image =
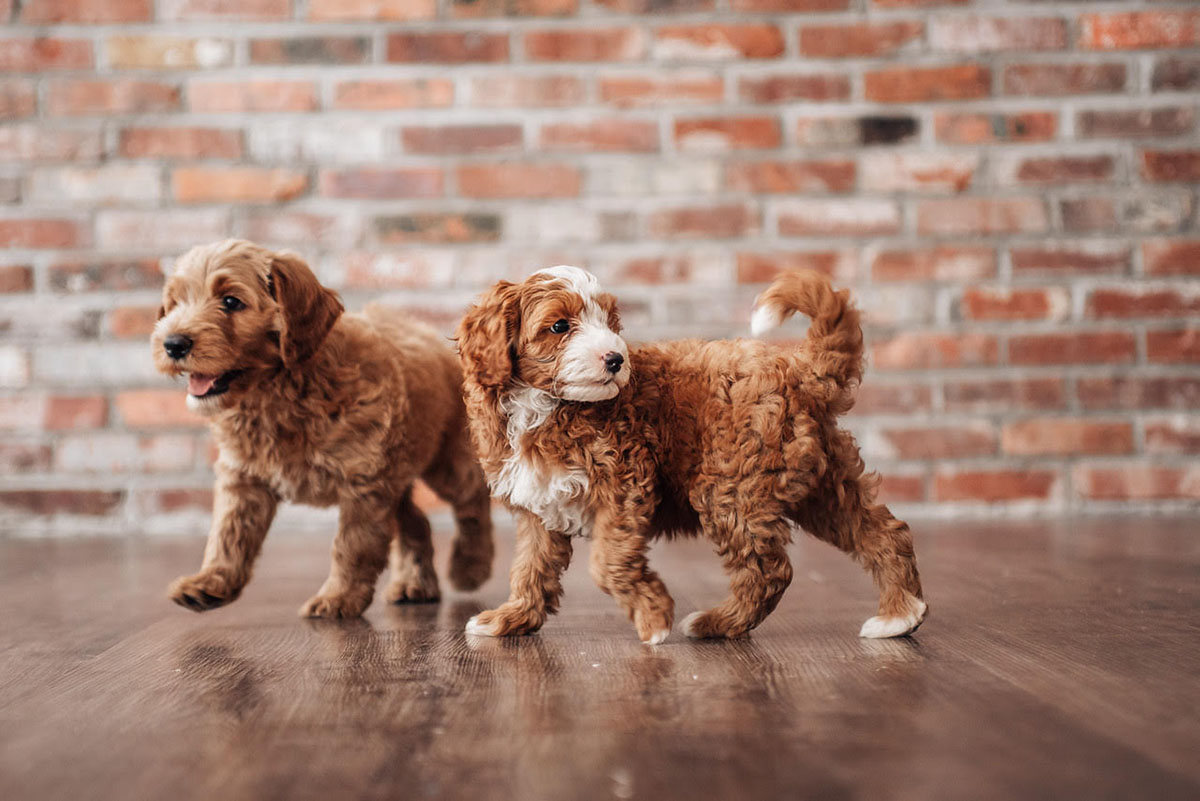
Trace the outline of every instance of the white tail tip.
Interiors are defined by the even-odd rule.
[[[750,327],[752,335],[758,336],[777,327],[782,323],[783,317],[781,310],[776,305],[768,304],[756,308],[751,318]]]

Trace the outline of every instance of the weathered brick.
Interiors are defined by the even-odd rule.
[[[227,66],[232,62],[233,52],[232,43],[225,39],[151,35],[110,36],[106,41],[104,49],[106,61],[111,68],[144,70],[183,69],[189,70],[214,68]]]
[[[74,116],[98,114],[143,113],[171,111],[179,109],[181,93],[178,86],[159,82],[132,80],[105,81],[95,80],[66,80],[53,83],[49,86],[46,104],[47,112],[54,116]]]
[[[243,82],[203,80],[190,83],[188,89],[189,106],[195,112],[266,112],[311,111],[317,107],[316,86],[310,81],[255,80]]]
[[[926,480],[924,474],[900,474],[889,472],[881,475],[880,487],[878,497],[879,501],[886,504],[921,502],[927,499]]]
[[[880,151],[864,154],[861,158],[861,184],[865,190],[882,193],[901,192],[947,192],[956,193],[964,191],[971,185],[979,165],[979,155],[971,153],[897,153]]]
[[[1049,274],[1071,273],[1090,274],[1121,274],[1129,272],[1132,252],[1127,244],[1096,241],[1064,242],[1013,247],[1009,250],[1014,273],[1043,272]]]
[[[985,97],[990,94],[991,75],[988,68],[974,63],[941,67],[896,67],[869,71],[864,75],[866,99],[886,103],[908,103],[971,99]]]
[[[48,445],[35,442],[7,441],[0,443],[0,474],[14,474],[40,472],[46,472],[52,461],[52,450]]]
[[[460,165],[457,171],[457,184],[460,194],[466,197],[483,198],[540,198],[573,197],[579,194],[582,182],[579,169],[571,165],[559,164],[507,164]]]
[[[1200,275],[1200,239],[1162,239],[1158,240],[1148,240],[1142,243],[1142,256],[1146,272],[1151,275]]]
[[[364,36],[305,36],[284,38],[254,38],[249,41],[249,56],[251,63],[275,65],[292,64],[355,64],[367,62],[370,57],[370,39]]]
[[[285,20],[290,18],[292,10],[292,0],[159,0],[159,20],[205,20],[260,21]]]
[[[1058,115],[1054,112],[1028,112],[1009,114],[957,113],[936,114],[934,121],[935,135],[939,142],[967,145],[988,144],[999,142],[1036,142],[1053,140],[1058,130]]]
[[[268,169],[249,167],[181,167],[172,172],[172,193],[179,203],[248,202],[278,202],[290,200],[304,192],[308,185],[308,177],[304,172],[282,169]]]
[[[1161,182],[1185,181],[1194,183],[1200,181],[1200,149],[1192,150],[1162,151],[1147,150],[1141,153],[1141,173],[1146,180]]]
[[[68,161],[78,163],[97,161],[104,149],[100,128],[81,130],[59,129],[43,124],[24,124],[0,127],[0,162]]]
[[[973,281],[994,277],[997,267],[996,253],[992,248],[969,246],[941,246],[933,248],[913,250],[885,250],[876,255],[872,263],[872,276],[875,281]]]
[[[720,206],[672,208],[653,213],[648,220],[648,229],[652,236],[673,239],[718,239],[739,237],[753,234],[759,230],[760,216],[754,208],[741,205],[724,205]]]
[[[1200,292],[1183,289],[1152,287],[1138,285],[1124,288],[1098,288],[1091,291],[1087,299],[1086,312],[1089,317],[1100,318],[1166,317],[1186,317],[1200,313]]]
[[[778,74],[762,76],[743,76],[738,83],[738,94],[743,102],[765,104],[788,103],[804,100],[815,101],[824,101],[849,99],[851,91],[850,79],[844,75],[803,73],[805,74]]]
[[[928,427],[885,428],[880,431],[881,438],[887,443],[891,458],[941,460],[987,456],[995,453],[997,440],[995,431],[990,424],[981,422],[968,425]]]
[[[1103,332],[1052,333],[1017,335],[1009,339],[1009,361],[1015,365],[1094,364],[1126,364],[1134,361],[1136,354],[1136,342],[1133,334],[1123,331]]]
[[[141,514],[148,516],[186,512],[207,512],[213,508],[213,493],[211,489],[141,489],[136,491],[135,497],[137,506]]]
[[[21,118],[33,115],[37,107],[37,97],[34,82],[26,80],[0,79],[0,120]]]
[[[599,81],[599,93],[602,101],[621,108],[638,107],[656,107],[673,104],[713,104],[721,101],[724,94],[724,81],[720,75],[712,72],[668,72],[662,73],[601,77]]]
[[[0,246],[15,248],[42,249],[74,248],[86,245],[89,240],[86,226],[78,221],[70,219],[40,218],[29,218],[25,219],[0,219]]]
[[[1193,499],[1200,498],[1200,470],[1193,467],[1171,467],[1141,462],[1135,462],[1118,466],[1096,465],[1080,465],[1075,468],[1073,481],[1077,492],[1081,497],[1091,500],[1124,501],[1132,500]]]
[[[1146,347],[1147,359],[1153,363],[1184,364],[1194,364],[1200,362],[1200,328],[1187,328],[1179,330],[1151,331],[1146,332]]]
[[[323,170],[320,175],[319,184],[321,194],[332,197],[385,199],[392,198],[419,198],[438,197],[444,195],[444,175],[441,167],[410,167],[406,168],[363,168],[357,169]]]
[[[379,21],[412,21],[433,19],[437,13],[437,0],[310,0],[308,7],[309,19],[320,22],[364,20]]]
[[[29,384],[31,376],[30,363],[27,352],[22,348],[12,345],[0,345],[0,388],[11,388],[20,389],[25,387]]]
[[[1118,63],[1015,64],[1005,67],[1002,78],[1003,90],[1006,94],[1029,96],[1056,96],[1078,94],[1120,93],[1126,86],[1127,76],[1126,64]]]
[[[562,107],[571,106],[584,102],[586,94],[586,85],[582,79],[569,75],[519,75],[502,74],[475,77],[471,79],[471,105],[480,107],[503,108],[528,107]]]
[[[940,470],[935,474],[933,500],[946,502],[957,501],[995,503],[1047,500],[1051,498],[1056,489],[1057,477],[1053,471],[1024,469],[1016,470],[997,469],[993,470],[966,470],[962,471]]]
[[[119,490],[47,489],[15,489],[0,491],[0,508],[46,517],[57,515],[105,516],[114,513],[124,501],[124,492]]]
[[[900,144],[915,140],[919,135],[921,125],[915,117],[904,115],[870,116],[857,117],[820,117],[799,119],[796,128],[797,144],[809,147],[840,147]]]
[[[1005,453],[1023,456],[1045,455],[1106,454],[1125,454],[1133,451],[1133,431],[1130,422],[1049,417],[1024,420],[1005,425],[1002,430],[1001,444]]]
[[[770,160],[766,161],[734,162],[725,165],[725,185],[732,191],[773,194],[778,193],[795,194],[833,192],[842,193],[854,188],[856,173],[855,162],[848,160]]]
[[[96,429],[104,427],[108,420],[108,400],[103,396],[94,395],[80,396],[56,396],[46,398],[42,426],[49,431]]]
[[[779,119],[769,116],[729,117],[686,119],[676,120],[674,124],[674,137],[677,148],[686,152],[720,152],[745,149],[769,149],[778,147],[782,141]]]
[[[1124,50],[1194,46],[1200,44],[1200,12],[1177,10],[1157,10],[1120,13],[1101,13],[1083,14],[1080,18],[1081,29],[1079,43],[1082,48],[1100,50]]]
[[[621,62],[641,60],[644,56],[647,48],[647,37],[640,29],[629,27],[604,28],[594,27],[583,29],[536,30],[525,33],[523,38],[525,57],[532,61],[549,62]]]
[[[97,215],[96,228],[98,243],[107,249],[123,249],[128,248],[165,250],[173,252],[193,247],[196,243],[218,239],[228,235],[228,212],[223,208],[200,210],[193,209],[164,211],[118,210],[104,210]]]
[[[30,178],[29,195],[32,202],[52,205],[66,201],[91,206],[100,206],[124,203],[144,204],[157,202],[161,196],[160,168],[150,165],[116,163],[99,167],[56,167],[37,170]]]
[[[932,391],[929,385],[915,381],[886,381],[873,380],[860,386],[853,411],[854,415],[877,415],[881,414],[902,415],[911,415],[915,412],[928,411],[932,408]]]
[[[971,234],[987,235],[1017,233],[1038,233],[1047,230],[1049,222],[1045,207],[1041,199],[1032,197],[1012,198],[965,198],[926,200],[919,202],[916,207],[918,232],[922,234],[966,235]]]
[[[736,12],[795,13],[835,11],[847,10],[850,0],[730,0],[732,8]]]
[[[655,32],[654,57],[660,60],[685,60],[766,59],[777,58],[784,54],[785,44],[782,32],[775,25],[761,24],[705,24],[701,25],[682,25],[661,27]]]
[[[516,124],[481,125],[459,125],[428,127],[407,127],[401,130],[401,141],[406,152],[425,154],[475,153],[492,153],[517,152],[522,148],[523,135],[521,126]]]
[[[846,283],[854,280],[857,255],[854,251],[838,250],[810,251],[738,252],[736,263],[737,282],[741,284],[767,284],[781,274],[801,270],[815,270],[829,276],[838,283]]]
[[[1154,66],[1151,78],[1151,86],[1154,91],[1184,91],[1200,89],[1200,57],[1188,56],[1172,56],[1159,59]]]
[[[1188,227],[1195,206],[1189,185],[1175,187],[1139,189],[1133,193],[1119,197],[1118,215],[1121,226],[1131,231],[1156,233],[1176,231]]]
[[[333,106],[340,109],[377,110],[448,107],[454,103],[454,82],[448,79],[424,79],[396,79],[356,80],[339,83],[335,88]]]
[[[659,149],[659,136],[657,123],[649,120],[614,119],[601,119],[582,123],[552,123],[543,125],[540,132],[539,145],[543,150],[583,152],[602,151],[655,152]]]
[[[28,393],[14,395],[0,396],[0,430],[11,431],[32,432],[42,427],[45,407],[45,399],[41,396]]]
[[[33,268],[28,265],[2,265],[0,269],[0,294],[8,294],[30,292],[34,287]]]
[[[1194,416],[1185,417],[1180,415],[1172,418],[1147,421],[1144,427],[1146,452],[1151,453],[1182,454],[1194,455],[1200,453],[1200,419]]]
[[[1182,107],[1165,107],[1152,109],[1101,111],[1083,111],[1078,114],[1076,120],[1077,135],[1083,138],[1169,137],[1183,135],[1195,129],[1195,114],[1193,109]]]
[[[282,167],[293,167],[296,163],[341,164],[349,163],[374,165],[384,161],[395,149],[393,142],[397,134],[382,124],[363,119],[331,119],[326,116],[316,115],[298,119],[275,119],[252,125],[248,132],[248,150],[252,158],[258,162],[275,164]]]
[[[57,70],[78,70],[92,68],[94,61],[92,45],[88,40],[40,36],[27,38],[12,38],[0,40],[0,71],[13,73],[20,72],[43,72]]]
[[[1108,181],[1113,177],[1116,167],[1116,159],[1112,154],[1102,154],[1041,156],[1030,157],[1019,153],[996,158],[993,162],[993,177],[997,185],[1006,186],[1036,184],[1047,184],[1056,186],[1068,183]]]
[[[870,0],[872,6],[883,8],[898,8],[903,9],[958,5],[967,5],[971,0]]]
[[[68,23],[116,23],[149,22],[153,15],[153,0],[28,0],[19,6],[19,21],[29,24]]]
[[[493,242],[499,240],[502,230],[502,221],[499,215],[488,213],[416,213],[412,214],[380,217],[374,221],[374,228],[380,241],[386,243],[436,243]]]
[[[449,285],[454,269],[454,254],[448,250],[422,251],[406,248],[401,253],[388,253],[353,251],[340,258],[346,288],[381,290],[386,289],[404,289],[437,287]]]
[[[783,201],[777,206],[778,229],[781,236],[868,236],[892,234],[899,232],[901,221],[900,213],[896,204],[890,200],[879,198],[850,198],[848,199],[810,200],[804,199]]]
[[[979,333],[945,334],[933,333],[905,332],[877,342],[872,349],[871,363],[878,370],[904,370],[986,366],[996,364],[998,356],[998,344],[995,336]]]
[[[935,50],[964,53],[977,53],[1015,50],[1026,51],[1063,49],[1067,44],[1067,30],[1064,20],[1051,17],[1027,17],[1015,18],[968,16],[934,17],[929,25],[928,38],[930,47]]]
[[[799,30],[800,52],[806,56],[819,58],[870,57],[890,56],[908,49],[915,49],[924,31],[923,23],[916,21],[895,21],[882,23],[865,23],[830,25],[804,25]]]
[[[1007,379],[947,381],[943,387],[943,398],[946,410],[954,412],[965,412],[974,414],[1007,413],[1014,409],[1060,409],[1066,406],[1066,394],[1063,380],[1059,378],[1033,378],[1029,379]]]
[[[471,18],[505,16],[563,16],[573,14],[578,10],[579,0],[449,0],[449,11],[452,16],[458,18]],[[712,0],[682,0],[682,2],[691,2],[702,8],[707,4],[711,5]],[[604,4],[615,5],[612,0],[601,0]]]
[[[116,290],[158,289],[163,284],[163,274],[157,261],[151,260],[137,261],[100,261],[57,263],[50,266],[48,276],[49,287],[54,291],[75,293]]]
[[[107,328],[113,337],[119,339],[140,339],[149,337],[155,325],[158,315],[158,306],[154,305],[115,307],[108,315]]]
[[[244,235],[249,239],[266,243],[275,243],[294,248],[327,248],[346,249],[360,244],[364,224],[359,213],[324,214],[300,212],[275,208],[268,208],[261,211],[251,211],[246,215]]]
[[[205,425],[205,419],[189,411],[186,406],[186,389],[181,385],[171,389],[151,389],[125,390],[117,393],[115,400],[116,411],[122,424],[129,428],[153,428],[200,427]]]
[[[60,473],[120,473],[137,471],[166,472],[185,470],[192,467],[196,458],[196,443],[193,437],[182,435],[142,436],[118,433],[93,433],[86,436],[61,437],[54,449],[54,469]]]
[[[119,147],[121,155],[127,158],[197,159],[208,158],[235,159],[240,158],[243,152],[243,140],[241,131],[229,129],[201,127],[136,127],[120,130]]]
[[[1064,230],[1070,232],[1095,232],[1114,231],[1119,228],[1116,204],[1114,198],[1105,196],[1089,196],[1085,197],[1061,199],[1059,203],[1059,212]]]
[[[1086,409],[1113,409],[1134,410],[1146,408],[1154,409],[1163,408],[1183,410],[1194,410],[1200,407],[1200,377],[1186,376],[1121,376],[1081,377],[1076,381],[1076,394],[1082,407]]]
[[[964,291],[961,302],[961,313],[964,318],[970,320],[1030,320],[1063,319],[1070,314],[1070,298],[1066,290],[1059,288],[1034,289],[986,288],[975,287]]]

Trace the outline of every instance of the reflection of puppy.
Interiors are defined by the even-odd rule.
[[[182,256],[167,283],[152,340],[155,362],[161,373],[188,376],[188,407],[209,418],[219,452],[216,470],[214,517],[201,572],[177,580],[168,591],[174,601],[199,612],[234,601],[247,582],[280,499],[341,509],[330,577],[300,613],[311,617],[355,617],[371,603],[378,574],[391,557],[392,579],[385,596],[392,602],[433,600],[439,597],[428,521],[412,501],[412,484],[419,478],[454,507],[459,527],[449,570],[452,583],[459,589],[475,589],[489,576],[493,550],[488,492],[465,429],[460,370],[452,353],[432,330],[374,307],[359,315],[344,315],[338,295],[320,285],[310,269],[294,253],[274,253],[245,241],[232,240],[196,248]]]
[[[689,616],[681,626],[689,637],[731,637],[746,634],[773,610],[793,576],[786,549],[793,523],[850,553],[872,572],[881,590],[879,614],[862,625],[861,637],[890,637],[910,633],[926,613],[908,526],[875,501],[876,481],[865,473],[853,436],[837,427],[836,418],[851,408],[862,371],[862,335],[857,312],[845,291],[834,292],[825,278],[812,272],[783,275],[759,300],[753,326],[756,332],[773,327],[796,311],[813,317],[806,341],[788,350],[754,340],[673,342],[628,349],[622,338],[614,297],[601,292],[593,275],[574,267],[555,267],[535,274],[519,285],[500,281],[464,318],[457,333],[472,433],[494,492],[518,514],[518,543],[508,602],[469,621],[468,633],[504,636],[537,630],[556,609],[562,591],[560,576],[571,556],[571,534],[592,535],[591,572],[597,583],[626,609],[643,641],[656,644],[666,638],[673,621],[673,602],[661,580],[647,565],[647,542],[655,536],[703,533],[715,543],[731,579],[731,596],[716,608]]]

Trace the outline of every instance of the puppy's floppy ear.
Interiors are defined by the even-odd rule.
[[[296,254],[284,251],[272,255],[269,284],[274,287],[274,295],[281,312],[280,353],[285,366],[292,366],[306,360],[314,354],[344,309],[342,302],[336,293],[322,286],[306,263]]]
[[[507,281],[500,281],[484,294],[478,303],[469,310],[458,326],[456,337],[459,353],[466,375],[484,387],[495,389],[503,388],[512,380],[516,355],[517,336],[520,324],[520,291],[517,285]]]

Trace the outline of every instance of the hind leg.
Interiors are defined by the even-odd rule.
[[[682,621],[681,628],[687,636],[695,638],[730,638],[744,635],[757,626],[773,611],[792,579],[793,571],[786,550],[790,540],[790,524],[782,518],[738,509],[735,513],[725,515],[721,525],[710,517],[703,519],[705,531],[716,543],[730,579],[731,595],[722,603],[709,611],[692,613]]]
[[[478,588],[490,577],[494,555],[494,545],[491,517],[491,498],[483,473],[469,444],[464,436],[456,439],[446,450],[442,457],[423,475],[424,482],[437,494],[451,505],[454,511],[457,531],[452,543],[449,571],[450,582],[457,590],[470,591]]]
[[[437,601],[440,596],[438,581],[434,566],[431,528],[428,519],[412,501],[412,491],[410,487],[403,495],[397,506],[396,514],[398,525],[396,536],[390,541],[389,562],[391,577],[384,596],[389,603]]]
[[[330,574],[318,592],[301,607],[300,615],[304,617],[343,618],[359,617],[372,601],[377,578],[386,564],[389,544],[397,534],[394,498],[379,492],[368,492],[343,501],[340,506],[339,529],[334,541]]]

